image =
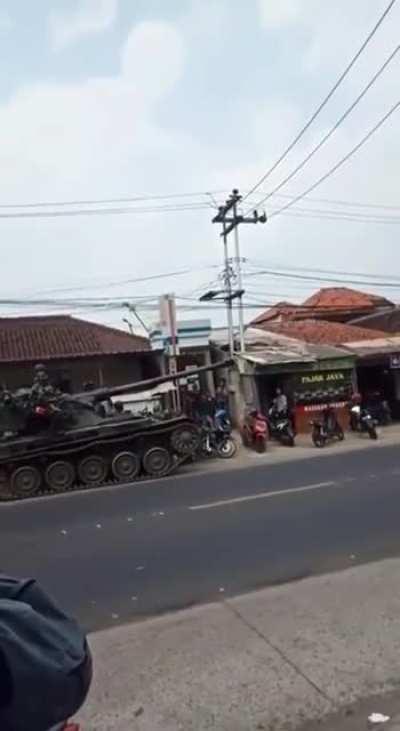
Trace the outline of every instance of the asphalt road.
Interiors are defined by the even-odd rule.
[[[316,458],[214,473],[180,476],[124,487],[101,489],[21,503],[0,505],[0,551],[2,572],[36,577],[91,630],[253,589],[389,556],[400,555],[400,448],[391,446]]]

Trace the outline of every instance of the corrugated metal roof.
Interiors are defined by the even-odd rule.
[[[250,362],[261,365],[272,365],[296,363],[312,364],[320,360],[348,358],[350,354],[344,349],[327,345],[311,344],[273,332],[255,328],[249,328],[246,332],[245,342],[247,351],[239,356]]]
[[[343,346],[344,349],[360,357],[369,355],[386,354],[400,352],[400,336],[392,336],[394,337],[380,338],[376,338],[368,340],[349,342]]]

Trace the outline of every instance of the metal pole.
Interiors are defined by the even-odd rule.
[[[235,252],[235,256],[237,280],[237,289],[241,292],[243,288],[242,281],[242,276],[240,252],[239,241],[239,235],[238,226],[235,226],[234,230]],[[242,295],[240,293],[238,313],[239,317],[239,329],[240,351],[245,352],[244,323],[243,302]],[[237,202],[235,201],[233,208],[233,214],[235,220],[237,217]]]
[[[173,295],[168,295],[168,309],[171,332],[172,357],[169,357],[169,371],[175,373],[178,371],[177,363],[177,326],[175,314],[176,314],[175,305],[175,299]],[[179,381],[176,382],[174,397],[174,404],[177,412],[179,412],[181,408],[180,387]]]
[[[223,234],[224,256],[224,285],[227,295],[226,299],[228,332],[229,347],[229,351],[231,358],[234,352],[233,320],[232,301],[232,290],[231,283],[230,266],[228,252],[228,240],[225,231],[226,226],[224,221],[223,224]]]

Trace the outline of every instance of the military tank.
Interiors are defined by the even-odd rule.
[[[127,411],[108,416],[104,412],[104,404],[114,396],[147,390],[166,382],[188,376],[186,371],[116,387],[86,391],[72,396],[60,392],[51,386],[44,366],[37,365],[32,387],[14,392],[3,391],[0,397],[0,500],[14,500],[35,496],[45,492],[60,493],[76,488],[91,488],[112,482],[127,483],[147,477],[161,477],[170,473],[196,454],[200,439],[199,429],[193,420],[184,415],[161,416],[157,418],[152,415],[136,416]],[[225,367],[227,362],[212,366],[199,368],[190,372],[193,376],[202,371]]]

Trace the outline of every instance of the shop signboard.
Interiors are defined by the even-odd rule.
[[[340,370],[322,371],[299,374],[294,380],[294,396],[297,403],[312,403],[324,401],[341,400],[348,396],[352,388],[352,370]]]

